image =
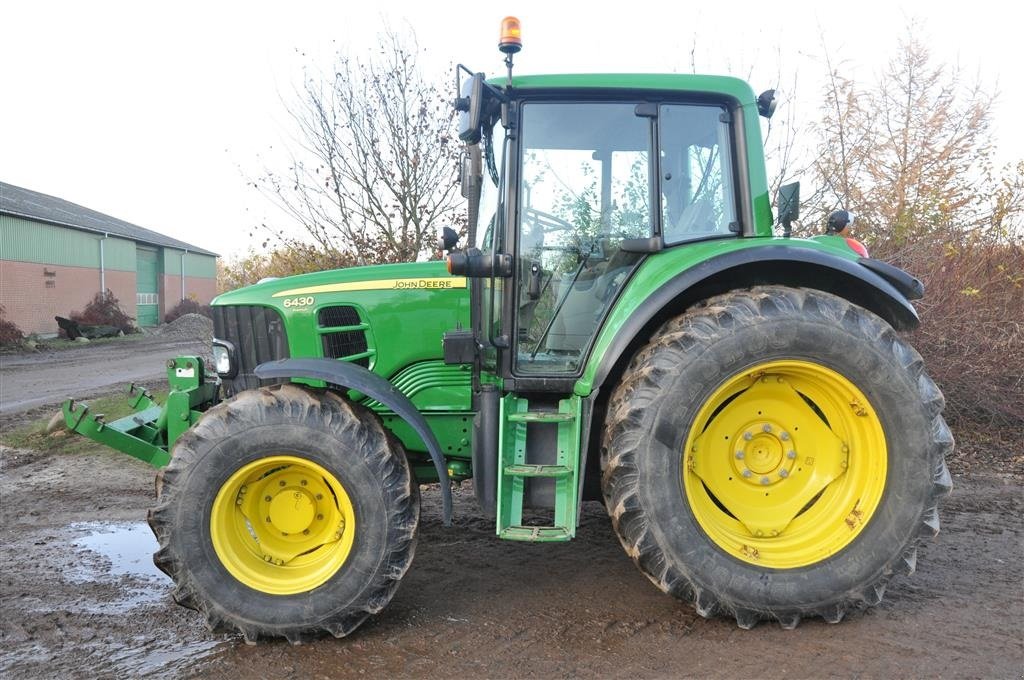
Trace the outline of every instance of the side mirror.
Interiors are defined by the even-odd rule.
[[[484,73],[474,73],[469,79],[462,83],[460,95],[455,101],[454,106],[459,113],[458,130],[459,138],[467,144],[477,144],[481,138],[481,121],[482,117],[484,81],[485,77]]]
[[[791,222],[799,219],[800,189],[800,185],[798,181],[779,187],[777,198],[778,216],[779,223],[783,225],[783,235],[789,238],[791,231]]]
[[[436,242],[436,246],[439,250],[448,251],[455,249],[458,244],[458,233],[450,227],[445,226],[442,230],[442,234]]]
[[[757,106],[759,114],[767,119],[771,118],[776,110],[777,102],[774,89],[769,89],[760,94],[757,99]]]

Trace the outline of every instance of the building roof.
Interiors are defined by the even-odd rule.
[[[26,189],[0,181],[0,213],[52,224],[99,233],[104,233],[148,244],[185,250],[194,253],[217,257],[216,253],[198,247],[59,198]]]

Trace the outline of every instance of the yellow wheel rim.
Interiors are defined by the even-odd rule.
[[[835,554],[851,543],[870,521],[882,497],[886,482],[887,450],[883,428],[876,413],[864,394],[851,382],[832,369],[808,361],[784,360],[764,363],[730,378],[717,388],[698,413],[684,448],[683,482],[689,506],[702,529],[717,546],[738,559],[766,568],[789,569],[815,564]]]
[[[345,489],[335,476],[321,466],[309,460],[292,456],[281,455],[262,458],[239,469],[223,484],[213,503],[210,526],[213,547],[222,564],[238,581],[255,590],[276,595],[290,595],[309,591],[324,583],[344,564],[352,549],[356,525],[354,509]]]

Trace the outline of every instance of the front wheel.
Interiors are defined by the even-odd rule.
[[[150,524],[161,546],[153,561],[175,581],[174,598],[179,604],[203,612],[212,631],[240,632],[248,642],[270,637],[283,637],[294,643],[326,633],[343,637],[388,603],[412,560],[419,514],[419,492],[401,446],[372,413],[331,392],[287,384],[247,391],[212,409],[176,443],[172,460],[158,479],[157,505],[150,513]]]
[[[729,614],[745,629],[768,617],[794,627],[803,616],[819,615],[835,623],[852,607],[877,603],[894,571],[913,572],[918,538],[938,532],[937,499],[951,488],[944,458],[953,441],[941,415],[943,396],[925,373],[920,356],[878,317],[837,297],[817,291],[766,286],[719,296],[666,324],[637,356],[610,401],[602,456],[604,496],[620,540],[644,573],[661,589],[694,603],[700,615]]]

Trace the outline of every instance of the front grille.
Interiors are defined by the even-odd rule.
[[[348,306],[333,306],[322,308],[318,313],[318,325],[325,328],[330,327],[355,326],[360,324],[360,319],[358,313],[354,307]]]
[[[341,332],[327,333],[322,336],[322,342],[323,356],[330,358],[342,358],[366,352],[368,348],[364,331],[343,331]],[[369,357],[363,357],[352,362],[365,367],[369,366]]]
[[[241,391],[257,387],[261,384],[254,374],[255,368],[262,363],[289,357],[287,335],[281,316],[275,309],[256,305],[213,306],[214,322],[214,337],[232,342],[235,349],[235,359],[238,363],[238,373],[234,379],[223,381],[225,396],[230,396]],[[269,384],[286,380],[275,380],[262,383]]]
[[[322,353],[325,358],[343,358],[367,352],[368,346],[365,330],[360,329],[329,332],[322,332]],[[321,328],[351,327],[361,325],[361,320],[358,312],[354,307],[345,305],[321,308],[318,313],[318,323]],[[351,362],[364,367],[369,367],[369,357],[362,357]]]

